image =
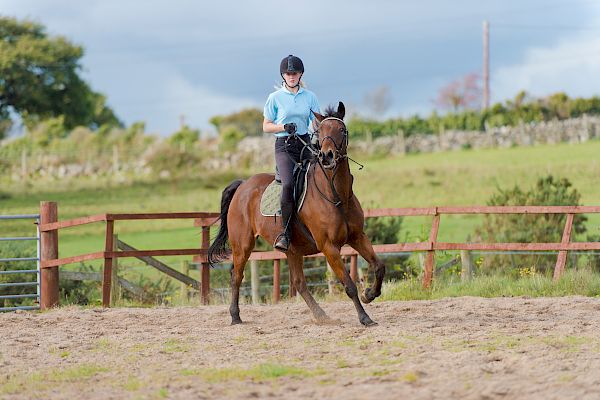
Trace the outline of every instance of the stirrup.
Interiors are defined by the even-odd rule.
[[[290,243],[288,235],[284,232],[277,236],[276,240],[273,246],[276,249],[284,252],[288,250]]]

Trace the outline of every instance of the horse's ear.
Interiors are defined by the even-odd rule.
[[[319,123],[322,122],[325,117],[322,115],[312,110],[311,111],[315,117],[316,119]]]
[[[343,120],[343,119],[345,115],[345,107],[343,103],[343,102],[340,101],[338,105],[337,113],[339,116],[339,118]]]

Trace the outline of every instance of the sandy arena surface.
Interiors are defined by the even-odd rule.
[[[600,399],[600,299],[578,297],[533,299],[523,298],[485,299],[468,297],[430,301],[380,302],[365,307],[379,326],[368,328],[360,326],[351,301],[322,303],[326,313],[340,321],[329,325],[315,325],[304,302],[290,302],[272,306],[241,306],[242,325],[231,326],[227,306],[103,310],[69,307],[42,313],[0,313],[0,399],[71,399],[172,398],[176,399],[233,398],[448,399]]]

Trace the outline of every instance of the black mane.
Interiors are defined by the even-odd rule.
[[[343,115],[337,112],[334,106],[330,105],[325,108],[323,116],[326,117],[324,118],[331,117],[338,118],[343,120]]]

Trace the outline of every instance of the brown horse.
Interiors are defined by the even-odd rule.
[[[330,107],[323,115],[315,113],[315,123],[320,151],[312,150],[313,156],[308,172],[308,187],[303,206],[297,214],[292,227],[291,245],[286,253],[292,282],[311,310],[318,323],[330,320],[308,290],[303,270],[303,256],[322,252],[339,280],[343,283],[347,294],[352,300],[357,310],[360,323],[367,326],[375,324],[363,309],[360,299],[367,304],[380,295],[386,267],[375,254],[370,241],[364,232],[364,215],[360,204],[352,190],[353,177],[350,172],[347,154],[348,134],[343,118],[345,114],[344,104],[340,102],[337,111]],[[220,216],[221,222],[219,233],[209,250],[209,262],[213,264],[229,256],[227,245],[228,239],[233,257],[233,267],[231,273],[231,285],[232,295],[230,309],[233,324],[241,323],[239,312],[239,290],[243,277],[244,267],[255,245],[255,238],[260,236],[272,244],[281,230],[280,219],[262,216],[260,209],[261,195],[274,178],[274,174],[257,174],[244,181],[236,180],[223,191]],[[341,259],[340,250],[344,244],[350,244],[369,264],[368,281],[376,281],[360,295]]]

